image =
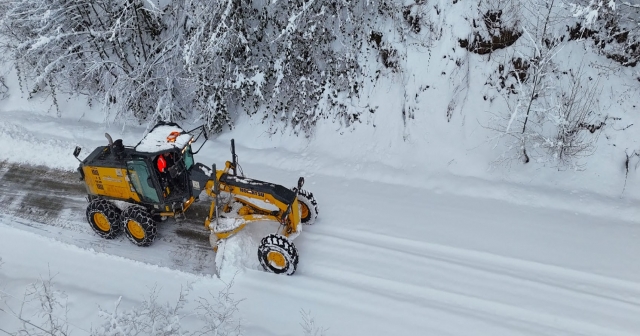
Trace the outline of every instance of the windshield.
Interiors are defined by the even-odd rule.
[[[194,162],[192,150],[191,152],[191,146],[189,145],[185,148],[184,155],[184,161],[186,169],[188,170],[192,167]]]
[[[137,192],[145,201],[155,203],[159,203],[159,198],[156,190],[153,184],[151,176],[147,168],[147,164],[142,160],[137,160],[133,161],[128,161],[127,164],[130,178],[133,185]]]

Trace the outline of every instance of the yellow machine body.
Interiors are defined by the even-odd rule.
[[[243,224],[228,231],[213,231],[219,240],[226,239],[244,229],[246,225],[252,222],[265,221],[275,221],[280,223],[282,228],[280,233],[287,237],[295,237],[300,232],[301,224],[299,205],[297,198],[294,198],[291,206],[277,199],[271,194],[230,185],[220,181],[221,176],[227,173],[232,166],[231,162],[227,161],[224,170],[217,170],[215,178],[219,181],[218,192],[232,195],[234,201],[244,204],[237,213],[238,218],[242,218]],[[216,215],[216,204],[215,181],[212,179],[207,182],[205,189],[208,195],[214,199],[212,202],[208,216],[205,221],[205,228],[212,230],[211,224],[214,220]],[[251,201],[253,200],[274,205],[278,210],[276,211],[263,208]],[[220,206],[221,210],[219,216],[224,215],[223,207]]]
[[[131,184],[126,169],[120,168],[85,166],[83,168],[85,179],[85,183],[88,193],[92,195],[101,196],[124,200],[132,200],[136,202],[140,202],[140,198]],[[137,178],[134,171],[129,171],[129,175],[133,178]]]

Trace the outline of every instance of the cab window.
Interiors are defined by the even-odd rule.
[[[194,163],[193,154],[191,150],[191,146],[190,145],[186,147],[184,153],[184,161],[186,169],[188,170],[192,167]]]
[[[136,191],[145,201],[153,203],[159,203],[159,197],[153,183],[152,176],[149,172],[146,162],[142,160],[136,160],[132,161],[127,161],[127,167],[131,181]]]

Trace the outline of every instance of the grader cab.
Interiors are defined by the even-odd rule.
[[[217,170],[215,164],[210,168],[194,161],[194,155],[204,146],[193,152],[192,145],[203,135],[207,139],[203,126],[186,132],[178,124],[161,122],[154,126],[138,144],[132,147],[125,147],[120,139],[115,141],[106,133],[109,144],[95,149],[80,163],[78,170],[85,184],[88,195],[87,219],[93,230],[103,238],[112,239],[124,232],[130,241],[139,246],[149,246],[156,238],[159,219],[165,217],[174,217],[185,213],[194,202],[198,201],[203,191],[211,200],[209,215],[204,221],[206,229],[210,230],[211,244],[215,251],[221,243],[239,232],[251,223],[270,221],[279,223],[278,231],[263,238],[258,249],[258,258],[265,271],[277,273],[293,274],[297,268],[298,258],[297,250],[291,241],[301,233],[302,224],[310,224],[314,222],[318,212],[317,203],[311,193],[302,189],[305,180],[300,176],[297,186],[291,189],[280,185],[239,176],[234,141],[231,141],[232,160],[225,163],[223,169]],[[77,159],[81,149],[77,147],[73,154]]]

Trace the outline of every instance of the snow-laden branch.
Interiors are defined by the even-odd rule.
[[[310,0],[303,3],[302,9],[297,13],[293,14],[288,20],[287,26],[281,32],[272,42],[272,43],[278,40],[286,34],[290,34],[295,31],[297,26],[296,22],[311,6],[316,0]],[[320,16],[323,13],[319,13]],[[324,11],[324,6],[323,9]]]
[[[363,109],[356,101],[363,93],[365,67],[377,64],[400,72],[400,55],[392,46],[392,33],[383,42],[384,61],[374,55],[370,62],[362,57],[362,46],[380,20],[393,20],[393,27],[405,36],[417,27],[407,27],[398,11],[403,8],[392,0],[279,1],[251,2],[230,0],[205,2],[193,0],[158,2],[151,0],[103,0],[87,1],[1,0],[0,50],[8,51],[4,57],[15,63],[22,88],[32,96],[43,94],[55,97],[56,93],[85,94],[101,103],[106,115],[113,119],[128,116],[148,123],[160,118],[174,121],[187,118],[205,121],[209,132],[220,132],[225,127],[231,127],[237,113],[258,114],[276,130],[290,127],[298,134],[310,135],[318,120],[331,118],[346,128],[358,121]],[[427,3],[413,4],[411,14],[420,16]]]
[[[640,4],[632,4],[627,1],[622,1],[621,4],[631,8],[635,8],[640,9]],[[612,9],[615,10],[615,6],[612,6]],[[612,0],[611,2],[613,2]]]

